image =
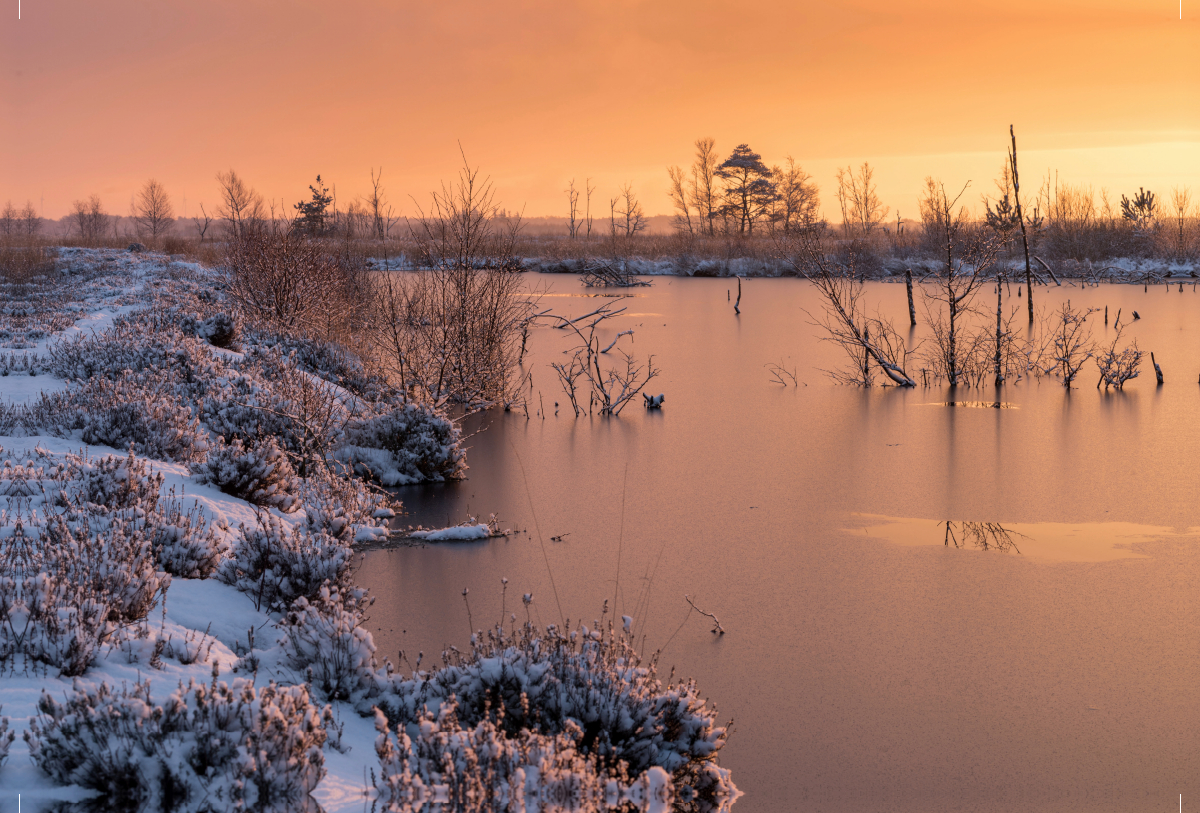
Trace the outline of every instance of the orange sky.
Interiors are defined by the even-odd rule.
[[[563,214],[567,180],[594,177],[600,200],[631,180],[650,213],[668,212],[665,165],[689,163],[693,139],[710,134],[724,153],[743,140],[773,163],[790,153],[817,177],[826,214],[834,217],[833,174],[836,166],[871,160],[884,202],[911,216],[922,177],[929,174],[985,192],[1003,159],[1008,123],[1016,124],[1028,175],[1054,166],[1065,179],[1121,192],[1186,183],[1200,191],[1200,1],[1184,0],[1182,22],[1176,0],[929,0],[849,3],[592,0],[392,2],[52,0],[22,0],[22,21],[13,0],[0,21],[0,199],[44,201],[45,216],[62,216],[73,200],[97,191],[112,212],[126,213],[132,191],[151,175],[166,184],[179,210],[215,203],[214,173],[232,166],[268,197],[298,200],[316,173],[337,184],[340,200],[364,191],[371,166],[383,166],[391,200],[405,210],[456,169],[458,139],[471,159],[494,177],[502,203],[532,215]]]

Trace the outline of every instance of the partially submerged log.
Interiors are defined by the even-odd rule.
[[[645,287],[650,285],[651,283],[638,277],[623,263],[619,268],[609,264],[605,264],[585,268],[580,274],[580,280],[587,287]]]

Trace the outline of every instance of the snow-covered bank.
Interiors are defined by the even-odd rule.
[[[668,810],[676,800],[701,810],[727,807],[738,793],[714,759],[727,735],[692,683],[663,684],[632,649],[630,635],[603,622],[571,631],[523,626],[478,633],[470,653],[448,650],[440,667],[403,673],[375,658],[375,644],[364,624],[372,599],[354,585],[354,543],[380,540],[397,508],[377,485],[459,477],[465,466],[457,428],[437,411],[398,400],[353,357],[303,339],[244,329],[221,295],[223,281],[208,269],[125,252],[64,251],[64,277],[8,288],[13,303],[0,316],[13,348],[0,387],[0,712],[10,722],[0,727],[0,793],[38,804],[89,798],[109,809],[240,810],[356,809],[373,799],[380,810],[414,811],[438,802],[454,810]],[[456,534],[493,533],[489,523]]]

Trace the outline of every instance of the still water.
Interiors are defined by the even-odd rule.
[[[634,328],[633,353],[653,354],[663,373],[648,389],[667,396],[661,413],[633,403],[619,418],[573,417],[549,364],[573,343],[566,331],[542,328],[530,338],[531,413],[492,413],[468,419],[470,479],[452,485],[401,490],[411,524],[443,525],[494,512],[518,533],[504,540],[371,552],[358,576],[378,597],[370,622],[382,654],[425,651],[427,664],[448,644],[465,646],[470,630],[462,590],[467,587],[475,627],[500,618],[501,577],[510,580],[509,610],[525,591],[534,593],[535,620],[596,619],[606,598],[636,621],[646,651],[661,649],[661,670],[694,677],[734,729],[720,760],[744,793],[735,811],[1091,811],[1176,810],[1179,796],[1200,800],[1200,476],[1200,294],[1188,287],[1037,288],[1037,305],[1074,304],[1141,313],[1125,335],[1155,354],[1167,380],[1159,389],[1149,367],[1121,393],[1098,393],[1090,363],[1070,393],[1052,379],[977,389],[858,389],[835,385],[820,370],[842,362],[808,321],[821,308],[813,290],[801,280],[756,279],[743,282],[742,315],[734,315],[727,280],[662,278],[617,303],[628,308],[603,334]],[[571,277],[530,275],[530,283],[552,287],[542,306],[573,317],[601,303]],[[868,305],[907,324],[903,285],[868,284]],[[981,544],[977,524],[990,523],[1011,531],[1011,545]],[[800,387],[780,387],[764,365],[795,367]],[[710,620],[689,611],[684,595],[719,617],[727,635],[713,635]],[[1101,313],[1093,315],[1096,339],[1106,337]]]

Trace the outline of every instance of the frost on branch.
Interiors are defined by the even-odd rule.
[[[74,784],[101,793],[104,806],[113,810],[155,809],[177,811],[288,811],[300,808],[325,773],[322,749],[326,736],[319,709],[311,703],[305,686],[282,688],[273,684],[256,691],[249,681],[235,680],[231,686],[216,681],[211,684],[182,684],[161,706],[153,702],[148,681],[127,689],[116,689],[103,682],[97,687],[78,681],[62,703],[43,692],[25,737],[34,763],[60,784]]]

